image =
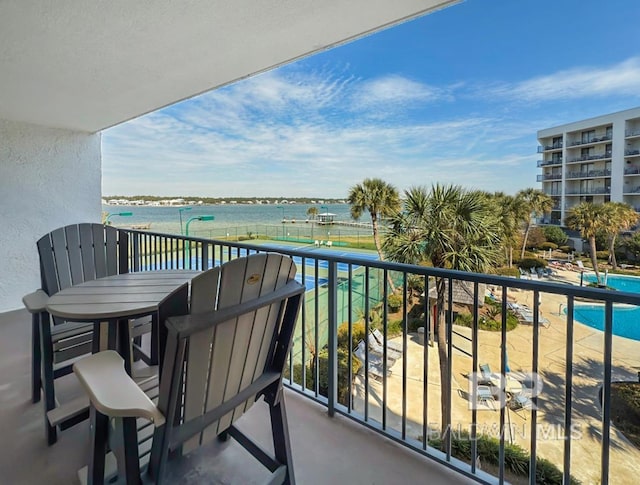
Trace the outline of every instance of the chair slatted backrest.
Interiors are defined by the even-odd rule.
[[[73,285],[103,277],[128,272],[128,236],[126,232],[112,227],[94,223],[82,223],[59,228],[44,236],[37,243],[40,260],[42,289],[50,296]]]
[[[292,259],[286,256],[270,253],[261,253],[234,260],[200,275],[192,280],[191,313],[195,327],[177,330],[168,325],[169,335],[161,386],[159,406],[169,423],[185,428],[180,431],[169,431],[168,443],[179,442],[184,453],[222,433],[249,409],[264,389],[256,387],[263,382],[280,390],[282,375],[305,287],[294,280],[296,268]],[[228,318],[224,314],[238,308],[250,307],[266,298],[270,303]],[[285,292],[296,292],[292,297],[275,299]],[[225,320],[209,323],[216,316]],[[168,372],[173,375],[171,380],[163,378]],[[279,399],[278,391],[271,398]],[[175,373],[181,375],[177,381]]]

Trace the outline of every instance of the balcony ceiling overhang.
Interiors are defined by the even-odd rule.
[[[24,122],[53,127],[95,132],[198,94],[354,39],[456,2],[451,0],[193,0],[186,2],[171,0],[61,0],[53,2],[10,0],[0,3],[0,119]]]

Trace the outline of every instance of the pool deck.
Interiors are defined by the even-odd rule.
[[[601,453],[600,442],[601,418],[598,396],[603,376],[604,337],[602,332],[575,321],[574,328],[572,369],[573,375],[571,473],[584,483],[599,483]],[[541,313],[551,324],[539,329],[539,371],[543,385],[539,398],[537,455],[549,459],[562,469],[564,444],[563,433],[566,372],[566,316],[559,309],[567,300],[560,295],[542,294]],[[424,346],[419,344],[415,334],[407,342],[407,369],[406,384],[407,408],[407,436],[418,439],[422,434],[422,419],[424,403],[422,399]],[[640,451],[632,445],[612,425],[609,470],[610,483],[635,485],[640,474]],[[467,430],[472,421],[467,399],[468,387],[466,375],[473,370],[471,358],[459,351],[453,352],[452,406],[452,424]],[[613,335],[613,381],[622,380],[637,381],[640,368],[640,342]],[[531,372],[533,330],[532,326],[522,324],[507,334],[508,357],[511,372]],[[395,364],[387,381],[387,426],[401,430],[403,378],[403,363],[401,358]],[[440,420],[440,383],[437,344],[427,346],[429,367],[428,380],[428,423],[437,430]],[[500,332],[479,331],[479,363],[488,363],[494,372],[500,372]],[[508,416],[511,423],[511,440],[525,448],[529,447],[530,427],[530,411],[509,411]],[[478,431],[496,436],[500,413],[496,410],[482,409],[478,411]],[[383,391],[381,383],[369,379],[369,417],[381,421],[380,399]],[[364,411],[364,380],[358,377],[354,391],[356,410]],[[532,292],[509,290],[509,297],[532,306]],[[560,270],[556,280],[579,284],[580,273]],[[461,337],[454,337],[454,344],[470,352],[470,344]],[[470,337],[470,329],[456,326],[455,331]],[[505,441],[510,438],[507,431]]]

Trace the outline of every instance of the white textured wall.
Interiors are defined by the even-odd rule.
[[[53,129],[34,125],[0,120],[0,312],[21,308],[23,295],[39,287],[39,269],[36,242],[41,236],[60,226],[80,222],[99,222],[101,218],[101,147],[100,134]]]

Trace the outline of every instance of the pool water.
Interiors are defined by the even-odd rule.
[[[631,339],[640,341],[640,307],[625,305],[614,305],[613,310],[613,334]],[[576,304],[574,310],[574,319],[593,328],[604,331],[604,304]],[[640,277],[620,275],[608,275],[606,282],[607,285],[620,291],[635,293],[640,293]],[[584,279],[588,282],[596,282],[595,274],[585,274]],[[601,282],[604,278],[601,274]]]
[[[634,293],[640,293],[640,277],[621,275],[608,275],[606,278],[606,284],[611,287],[616,289],[616,290]],[[595,274],[585,274],[583,279],[589,283],[593,283],[596,281]],[[601,273],[600,278],[601,282],[604,282],[605,277]]]
[[[613,312],[613,334],[631,339],[640,341],[640,307],[636,307],[627,305],[614,305]],[[574,319],[579,322],[601,331],[604,331],[604,305],[588,304],[576,304],[574,308]]]

